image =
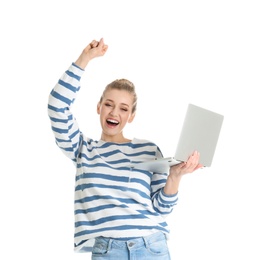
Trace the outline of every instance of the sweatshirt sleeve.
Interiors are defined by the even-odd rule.
[[[164,193],[164,187],[166,183],[168,175],[168,173],[167,172],[163,173],[158,173],[154,172],[152,177],[151,186],[152,193],[151,194],[154,209],[160,214],[165,217],[169,215],[170,214],[177,203],[178,199],[178,193],[172,195],[168,195]],[[157,154],[156,158],[162,157],[162,153],[158,147]]]
[[[61,77],[54,87],[49,95],[48,102],[48,115],[50,119],[51,124],[51,128],[54,134],[56,143],[63,153],[68,157],[75,163],[79,152],[80,145],[82,141],[82,134],[79,129],[78,125],[75,119],[70,110],[70,108],[74,101],[76,97],[77,93],[80,89],[80,80],[82,75],[84,71],[73,63],[68,69]]]

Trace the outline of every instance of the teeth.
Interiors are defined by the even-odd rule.
[[[110,119],[109,119],[106,121],[116,124],[120,123],[118,121]]]

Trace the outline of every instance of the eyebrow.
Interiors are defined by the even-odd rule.
[[[110,99],[106,99],[105,101],[108,101],[114,103],[114,101]],[[119,104],[124,105],[128,107],[129,107],[129,105],[125,103],[121,103]]]

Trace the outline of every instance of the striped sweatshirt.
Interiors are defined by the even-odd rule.
[[[75,164],[75,188],[74,213],[75,219],[74,248],[76,252],[90,251],[94,242],[94,238],[100,236],[112,238],[127,239],[149,235],[159,231],[163,232],[168,237],[170,231],[165,219],[172,211],[178,200],[177,194],[169,196],[163,192],[168,172],[164,174],[129,168],[130,162],[140,161],[162,157],[162,153],[157,145],[151,141],[135,138],[131,141],[126,143],[114,143],[101,140],[94,140],[86,136],[81,132],[75,119],[70,109],[80,88],[80,79],[85,71],[72,63],[59,80],[50,93],[48,101],[48,113],[56,143],[61,150]]]

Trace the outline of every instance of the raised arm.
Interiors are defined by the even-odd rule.
[[[104,43],[103,38],[99,42],[94,40],[86,46],[76,61],[70,65],[68,69],[61,77],[54,87],[49,95],[48,106],[48,113],[51,123],[52,130],[55,137],[56,143],[62,151],[67,156],[75,163],[78,155],[80,146],[82,141],[82,133],[81,133],[76,120],[71,112],[70,108],[75,99],[77,94],[80,89],[80,80],[85,68],[90,60],[96,57],[103,56],[106,52],[108,47]]]

